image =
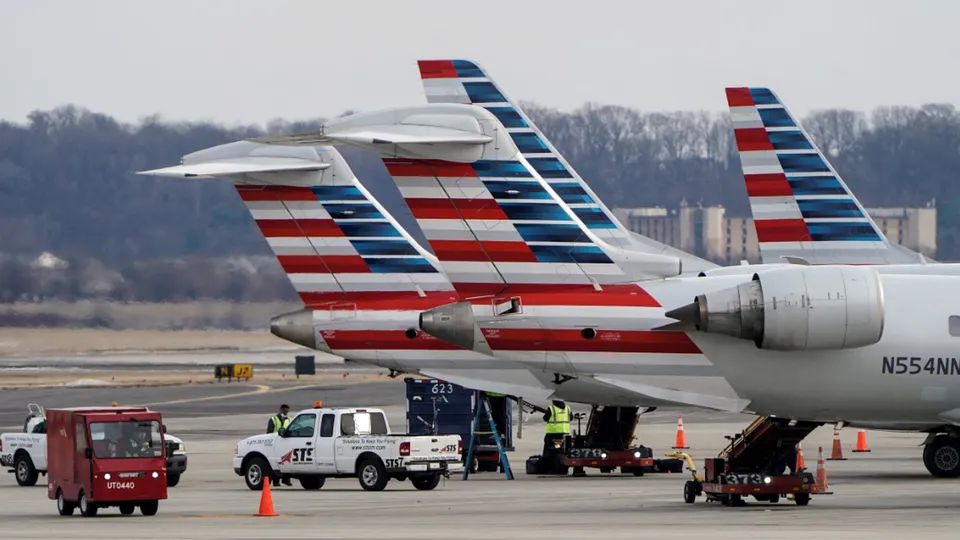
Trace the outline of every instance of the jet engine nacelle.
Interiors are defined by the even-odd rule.
[[[789,351],[857,348],[874,344],[881,339],[884,322],[883,292],[879,274],[871,268],[850,266],[794,266],[781,269],[755,273],[751,280],[735,287],[697,296],[694,303],[667,314],[676,313],[680,319],[690,318],[697,331],[731,336],[753,341],[759,349]]]

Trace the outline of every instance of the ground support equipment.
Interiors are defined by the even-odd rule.
[[[693,504],[698,496],[705,495],[708,502],[718,501],[724,506],[739,506],[745,504],[744,498],[752,496],[756,501],[775,503],[782,497],[791,496],[797,505],[806,506],[813,494],[826,494],[817,483],[814,474],[804,469],[796,469],[796,445],[822,423],[796,422],[770,417],[760,417],[740,434],[726,437],[730,442],[717,458],[705,458],[703,475],[698,474],[690,457],[684,453],[670,454],[685,459],[694,476],[684,484],[684,502]]]

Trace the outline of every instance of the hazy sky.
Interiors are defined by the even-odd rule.
[[[0,119],[23,121],[30,111],[73,103],[129,121],[155,112],[171,119],[261,123],[273,118],[301,119],[424,102],[415,61],[421,58],[467,58],[483,64],[511,97],[569,110],[589,101],[655,110],[724,110],[724,86],[764,85],[772,87],[798,114],[829,106],[869,110],[878,105],[917,105],[928,102],[960,103],[960,73],[955,66],[960,46],[960,1],[845,0],[789,2],[733,0],[672,2],[635,0],[545,1],[305,0],[61,0],[0,1]]]

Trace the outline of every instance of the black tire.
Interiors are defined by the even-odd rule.
[[[76,504],[70,501],[65,500],[62,490],[58,488],[57,493],[57,503],[58,511],[59,515],[64,516],[72,516],[76,508]]]
[[[797,506],[807,506],[810,501],[810,493],[797,493],[794,495],[794,499]]]
[[[14,465],[16,480],[19,485],[27,487],[36,485],[39,475],[29,455],[24,452],[20,452],[15,458]]]
[[[683,496],[684,494],[684,500],[687,504],[691,504],[695,502],[697,494],[696,484],[692,481],[689,480],[685,482],[684,487]]]
[[[151,500],[140,503],[140,510],[143,516],[152,516],[157,514],[159,505],[159,500]]]
[[[645,471],[644,471],[643,467],[637,467],[632,469],[632,474],[636,477],[641,477],[645,475]]]
[[[136,509],[136,505],[133,503],[123,503],[119,505],[119,510],[122,515],[132,515]]]
[[[174,487],[179,484],[180,478],[180,474],[174,474],[172,475],[167,475],[166,479],[166,483],[167,487]]]
[[[387,474],[384,466],[380,459],[376,458],[368,458],[362,462],[357,468],[357,477],[362,488],[367,491],[382,491],[386,486],[390,478]]]
[[[98,507],[94,503],[90,503],[86,495],[83,491],[80,491],[78,499],[78,506],[80,510],[81,515],[85,517],[93,517],[97,515],[98,511]]]
[[[317,490],[321,489],[325,482],[325,478],[313,476],[307,477],[302,477],[298,479],[300,484],[303,489],[308,490]]]
[[[263,488],[264,481],[271,482],[272,470],[268,462],[263,458],[258,456],[251,459],[244,465],[243,472],[246,485],[251,490],[260,492]]]
[[[960,477],[960,439],[956,439],[946,435],[938,435],[933,441],[925,446],[923,452],[923,462],[928,471],[934,476],[940,478],[955,478]]]
[[[435,473],[430,475],[410,477],[410,481],[417,490],[427,490],[427,491],[435,489],[439,485],[440,479],[440,473]]]

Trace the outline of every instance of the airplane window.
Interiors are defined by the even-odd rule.
[[[960,316],[953,315],[948,318],[948,326],[950,335],[956,337],[960,337]]]

